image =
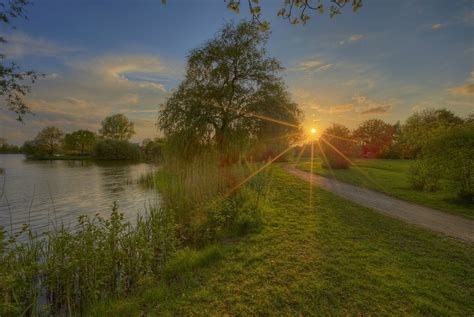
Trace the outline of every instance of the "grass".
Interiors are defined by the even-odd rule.
[[[237,240],[231,240],[196,251],[187,248],[167,263],[164,279],[145,281],[126,299],[102,301],[88,313],[96,316],[187,315],[377,315],[471,315],[474,311],[474,269],[472,265],[474,246],[432,233],[361,207],[318,188],[314,188],[313,207],[308,206],[309,185],[278,169],[274,173],[272,199],[268,204],[264,217],[264,225],[261,231]]]
[[[412,188],[409,182],[408,175],[409,166],[414,162],[410,160],[355,160],[357,167],[351,167],[347,169],[335,169],[333,170],[322,168],[321,161],[317,159],[314,164],[313,172],[323,176],[335,178],[344,182],[382,192],[401,199],[424,205],[464,216],[468,218],[474,219],[474,207],[472,203],[460,201],[457,196],[457,191],[453,186],[446,182],[441,182],[441,189],[435,192],[419,191]],[[306,162],[298,165],[299,168],[310,171],[310,163]]]

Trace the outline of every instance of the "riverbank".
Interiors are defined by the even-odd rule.
[[[83,161],[88,160],[92,160],[95,159],[91,156],[78,156],[60,155],[56,156],[38,157],[29,157],[25,155],[25,158],[29,160],[46,161],[64,160],[65,161],[76,160]]]
[[[264,223],[261,231],[239,239],[232,239],[201,250],[184,249],[170,260],[165,269],[165,274],[161,280],[144,280],[131,295],[123,299],[105,300],[95,304],[89,312],[91,316],[114,315],[130,316],[153,315],[355,315],[468,315],[473,311],[474,269],[471,264],[474,253],[472,245],[450,239],[385,216],[340,198],[319,188],[312,188],[312,206],[308,204],[310,191],[308,184],[277,168],[272,181],[272,195],[264,214]]]

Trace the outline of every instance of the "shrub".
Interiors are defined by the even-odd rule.
[[[439,189],[439,184],[440,176],[439,172],[435,167],[423,160],[417,160],[409,167],[408,174],[409,180],[413,188],[417,190],[434,191]]]
[[[94,157],[98,159],[113,160],[129,160],[136,161],[140,159],[140,154],[141,154],[139,146],[126,141],[107,139],[109,140],[103,140],[99,142],[95,145],[94,152]]]
[[[458,188],[458,196],[462,199],[468,200],[474,202],[474,125],[459,126],[461,127],[452,128],[437,136],[430,140],[423,149],[423,162],[432,169],[436,170],[438,174]]]

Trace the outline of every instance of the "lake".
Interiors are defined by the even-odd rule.
[[[0,225],[4,226],[6,231],[16,231],[25,223],[30,225],[34,232],[44,232],[54,224],[74,225],[79,215],[88,215],[92,216],[98,213],[103,216],[109,216],[114,202],[117,202],[120,212],[124,213],[125,218],[132,221],[151,204],[157,204],[159,199],[155,190],[142,186],[136,182],[141,176],[156,170],[156,166],[143,163],[131,164],[112,162],[78,161],[40,161],[26,160],[23,155],[0,155],[0,167],[4,169],[4,175],[0,175]]]

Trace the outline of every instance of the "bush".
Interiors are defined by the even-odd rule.
[[[49,155],[42,145],[37,142],[38,141],[32,140],[34,141],[26,141],[23,146],[23,152],[26,156],[28,158],[41,159],[49,157]]]
[[[434,170],[445,179],[451,182],[454,186],[458,188],[458,196],[462,199],[474,202],[474,125],[466,125],[450,129],[430,140],[424,148],[422,152],[423,156],[423,161],[430,169]]]
[[[429,164],[423,160],[418,160],[409,167],[408,174],[409,180],[413,188],[417,190],[434,191],[439,189],[439,185],[440,175],[438,170],[433,166]]]
[[[95,145],[94,152],[94,157],[98,159],[111,160],[129,160],[136,161],[140,159],[141,155],[140,149],[138,145],[131,143],[127,141],[113,140],[103,140],[99,142]]]

